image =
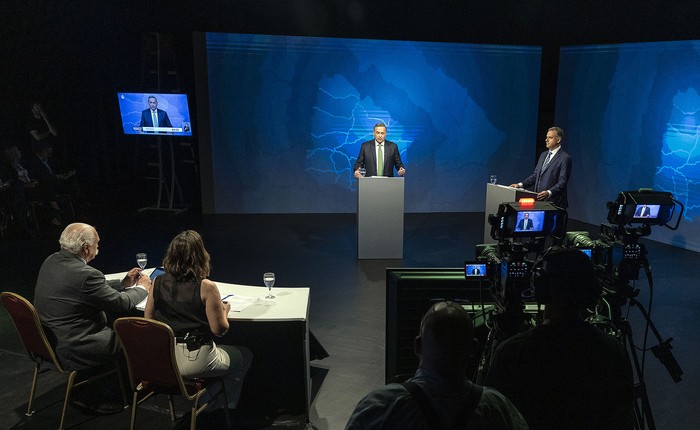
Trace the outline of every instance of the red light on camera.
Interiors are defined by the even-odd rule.
[[[533,198],[522,198],[520,199],[519,200],[519,205],[522,207],[530,207],[534,206],[535,202],[535,199]]]

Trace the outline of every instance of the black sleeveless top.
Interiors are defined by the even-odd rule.
[[[181,281],[176,280],[171,274],[167,273],[156,277],[153,286],[154,310],[155,319],[170,325],[176,337],[183,337],[188,333],[197,334],[208,339],[212,338],[206,314],[205,306],[201,299],[200,291],[202,280],[197,279]]]

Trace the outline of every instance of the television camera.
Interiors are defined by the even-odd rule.
[[[650,268],[647,258],[647,252],[643,243],[639,243],[639,239],[651,234],[651,226],[658,225],[674,230],[678,228],[684,208],[681,202],[674,199],[671,193],[641,189],[637,191],[621,191],[616,200],[608,202],[607,222],[600,225],[601,238],[595,240],[591,239],[588,232],[582,231],[566,232],[564,244],[581,250],[589,255],[598,268],[598,280],[607,291],[612,292],[625,299],[637,296],[638,291],[629,286],[629,281],[639,280],[639,269],[644,268],[647,278],[652,282]],[[669,225],[678,205],[681,209],[674,227]]]
[[[532,295],[530,284],[531,270],[534,263],[548,245],[558,244],[562,241],[567,219],[567,212],[549,202],[534,201],[534,199],[522,199],[516,203],[500,203],[497,213],[488,215],[491,228],[491,236],[499,244],[481,244],[476,247],[477,259],[486,263],[492,287],[492,295],[496,303],[494,315],[501,331],[507,336],[515,334],[528,327],[532,323],[524,318],[524,298],[529,299]]]
[[[607,222],[600,225],[601,238],[593,240],[587,231],[566,232],[567,212],[550,203],[529,201],[501,204],[496,214],[489,215],[491,237],[499,243],[476,245],[476,259],[486,262],[494,300],[496,304],[490,325],[490,330],[476,377],[478,383],[483,382],[498,342],[538,324],[538,318],[525,313],[525,302],[534,302],[535,295],[531,281],[533,266],[554,244],[578,249],[590,257],[596,268],[596,277],[602,288],[601,297],[587,319],[590,323],[617,337],[627,347],[636,372],[636,391],[642,405],[637,404],[637,421],[642,429],[646,420],[650,428],[655,428],[644,384],[643,371],[636,347],[633,342],[630,324],[622,314],[621,307],[628,303],[639,309],[659,343],[650,349],[665,367],[675,382],[680,382],[683,372],[671,352],[671,337],[664,341],[641,303],[636,298],[640,291],[630,282],[639,280],[639,269],[643,268],[651,290],[653,290],[653,280],[645,246],[638,239],[650,235],[652,226],[664,226],[673,230],[678,229],[684,208],[682,203],[674,199],[671,193],[642,189],[620,192],[616,199],[607,203]],[[674,226],[672,220],[678,206],[680,210]],[[646,342],[641,348],[642,360],[647,347]],[[541,311],[537,303],[537,315]]]

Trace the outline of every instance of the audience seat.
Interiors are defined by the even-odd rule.
[[[74,389],[111,374],[120,373],[119,368],[115,366],[114,370],[101,373],[79,382],[76,382],[77,371],[70,371],[63,368],[59,362],[47,338],[34,306],[27,300],[18,294],[10,292],[1,292],[0,298],[18,332],[21,341],[26,350],[29,357],[35,363],[35,367],[32,381],[27,409],[25,416],[31,416],[35,412],[32,408],[37,385],[38,376],[41,371],[42,362],[52,364],[56,370],[67,377],[67,384],[59,426],[60,430],[64,429],[66,409]],[[122,397],[126,397],[122,386]]]
[[[197,417],[207,407],[208,403],[199,404],[202,395],[206,393],[210,383],[219,382],[221,387],[214,398],[224,395],[225,404],[229,404],[222,377],[208,378],[184,379],[181,375],[174,355],[175,337],[171,328],[165,323],[141,317],[127,317],[117,319],[114,323],[114,329],[123,347],[126,356],[131,385],[134,392],[133,396],[130,429],[134,430],[137,409],[139,405],[156,394],[166,394],[168,398],[171,422],[175,420],[175,414],[172,395],[180,395],[192,402],[190,422],[190,429],[195,430]],[[226,428],[230,428],[230,417],[226,408],[225,412]],[[141,400],[137,399],[141,393]]]

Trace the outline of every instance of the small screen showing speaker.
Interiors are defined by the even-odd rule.
[[[487,277],[487,265],[485,262],[475,261],[465,261],[465,279],[482,279]]]

